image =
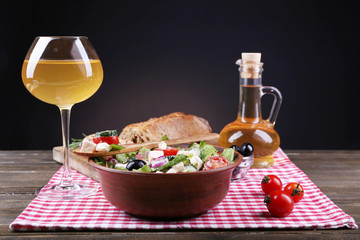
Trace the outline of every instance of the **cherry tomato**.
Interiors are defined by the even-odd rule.
[[[204,170],[216,169],[219,168],[229,165],[230,163],[225,157],[219,156],[211,156],[207,158],[204,164]]]
[[[285,192],[281,190],[275,190],[265,197],[264,202],[267,207],[268,210],[272,216],[277,217],[285,217],[289,215],[292,211],[294,207],[294,202],[292,197]]]
[[[261,183],[261,185],[262,189],[265,194],[268,194],[275,190],[282,190],[282,182],[279,177],[278,177],[275,175],[265,175]]]
[[[177,154],[179,150],[180,149],[172,147],[168,147],[165,149],[154,149],[158,151],[162,151],[164,152],[164,156],[170,156],[177,155]]]
[[[295,203],[299,202],[303,197],[304,193],[303,187],[299,183],[291,182],[293,183],[289,183],[285,186],[284,191],[285,192],[290,195],[293,199]]]
[[[104,142],[108,143],[109,145],[114,144],[118,145],[119,144],[119,140],[118,136],[109,136],[107,137],[97,137],[93,138],[93,142],[96,144]]]

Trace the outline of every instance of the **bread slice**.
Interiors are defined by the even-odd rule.
[[[167,135],[169,139],[175,139],[192,136],[207,134],[213,132],[207,120],[203,118],[192,115],[186,115],[181,112],[175,112],[158,118],[152,118],[147,121],[138,123],[134,123],[127,126],[123,129],[119,136],[120,142],[122,144],[127,144],[145,142],[160,141],[163,136]]]

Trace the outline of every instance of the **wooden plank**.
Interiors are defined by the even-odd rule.
[[[360,185],[355,183],[360,181],[360,151],[356,150],[287,150],[285,152],[294,163],[319,187],[322,192],[326,195],[345,212],[353,217],[359,225],[360,219]]]
[[[142,231],[138,232],[132,231],[93,231],[89,232],[81,231],[44,232],[11,232],[6,226],[0,225],[0,232],[4,233],[2,237],[6,239],[42,238],[69,239],[139,239],[163,239],[167,240],[178,239],[188,240],[197,239],[201,240],[204,239],[277,239],[281,240],[296,239],[342,239],[358,239],[359,235],[356,230],[354,231],[345,229],[331,230],[254,230],[250,229],[240,230],[214,231],[208,230],[194,231],[184,230],[178,231],[170,230],[165,232],[155,231]]]

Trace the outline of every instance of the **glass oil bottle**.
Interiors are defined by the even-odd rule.
[[[229,147],[233,145],[241,146],[244,142],[250,142],[254,147],[254,163],[253,168],[266,168],[272,166],[274,163],[273,153],[277,150],[280,144],[280,138],[274,127],[279,111],[282,100],[281,92],[274,87],[262,86],[262,78],[263,64],[261,61],[261,53],[242,53],[242,58],[236,62],[240,67],[240,94],[238,114],[237,119],[224,127],[220,133],[219,145],[225,147]],[[268,119],[263,119],[261,109],[261,97],[266,94],[270,94],[274,96],[274,100],[270,114]]]

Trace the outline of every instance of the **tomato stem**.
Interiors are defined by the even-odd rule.
[[[300,194],[298,193],[304,192],[300,190],[299,187],[300,183],[298,183],[296,188],[293,188],[293,193],[292,191],[291,197],[292,197],[296,195],[300,196]]]
[[[269,177],[265,175],[262,181],[263,184],[267,183],[270,179]]]
[[[264,200],[264,203],[266,206],[270,204],[271,200],[271,197],[268,195],[267,194]]]

